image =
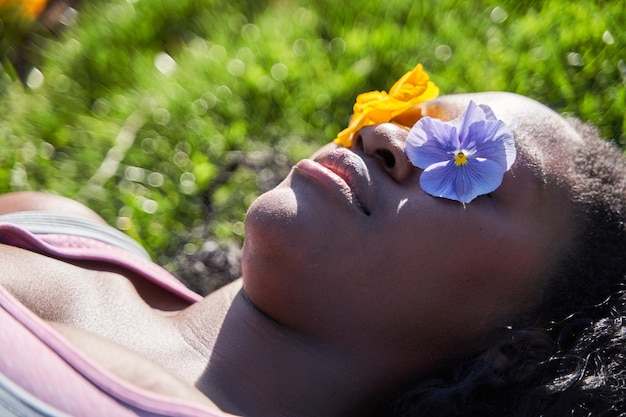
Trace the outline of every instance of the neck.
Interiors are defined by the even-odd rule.
[[[223,410],[233,414],[260,417],[268,416],[277,417],[336,416],[380,414],[382,406],[386,403],[385,394],[391,395],[391,385],[386,368],[375,358],[366,358],[354,352],[347,352],[285,328],[268,318],[248,301],[237,283],[191,307],[184,316],[196,347],[207,359],[206,367],[195,385]]]

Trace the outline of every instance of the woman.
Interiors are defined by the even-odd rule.
[[[509,377],[500,386],[507,392],[543,376],[541,366],[553,351],[548,326],[605,299],[624,276],[624,165],[615,149],[574,128],[551,110],[527,98],[502,92],[443,97],[420,105],[421,115],[449,121],[467,110],[469,101],[489,106],[502,124],[513,127],[518,159],[501,174],[501,185],[467,203],[426,194],[420,185],[421,172],[405,154],[405,142],[416,119],[389,118],[389,123],[363,122],[350,132],[349,148],[335,143],[322,148],[310,159],[299,162],[280,186],[258,198],[248,210],[243,261],[243,278],[201,299],[177,284],[171,277],[142,257],[141,250],[105,226],[96,214],[74,202],[42,194],[11,194],[0,198],[3,273],[0,277],[1,330],[12,337],[4,340],[0,364],[5,397],[46,416],[49,406],[69,414],[122,415],[128,412],[158,415],[328,416],[387,415],[401,392],[418,382],[398,408],[402,412],[430,413],[453,401],[463,408],[470,404],[495,408],[494,399],[470,387],[472,370]],[[613,252],[590,251],[586,226],[597,220],[609,224],[602,242]],[[617,163],[589,173],[578,169],[579,159],[598,154]],[[609,199],[596,201],[592,182],[612,190]],[[613,270],[603,275],[592,269],[611,258]],[[588,261],[583,282],[569,273]],[[35,353],[40,360],[34,365],[23,365]],[[578,262],[579,252],[590,256]],[[535,325],[542,330],[523,331]]]

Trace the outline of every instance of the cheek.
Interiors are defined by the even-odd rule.
[[[489,234],[481,239],[471,240],[467,242],[465,255],[459,265],[454,283],[459,303],[473,304],[475,312],[482,316],[482,321],[498,323],[497,317],[503,320],[510,319],[523,311],[527,311],[535,307],[539,301],[544,267],[544,255],[541,250],[541,245],[536,244],[535,240],[526,235],[528,230],[509,229],[506,234]],[[468,309],[473,308],[468,304]]]
[[[477,222],[464,221],[458,222],[442,222],[434,218],[429,221],[423,215],[420,222],[414,222],[412,227],[397,231],[395,237],[399,240],[393,247],[390,241],[388,246],[397,248],[384,256],[390,270],[398,277],[399,283],[396,289],[399,297],[406,297],[409,305],[411,294],[415,294],[424,309],[423,313],[428,316],[440,314],[445,310],[453,313],[462,307],[465,311],[479,316],[492,315],[508,315],[533,303],[540,286],[538,282],[539,271],[543,265],[539,247],[520,230],[482,226]],[[403,274],[411,278],[403,281]]]

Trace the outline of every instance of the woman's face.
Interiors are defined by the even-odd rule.
[[[490,195],[481,196],[467,205],[426,194],[419,187],[420,170],[411,165],[403,151],[408,129],[391,123],[363,128],[350,150],[329,143],[308,159],[299,162],[281,184],[255,201],[249,210],[246,222],[247,238],[244,251],[244,288],[252,302],[276,321],[295,329],[341,343],[375,349],[383,347],[428,354],[433,361],[478,347],[517,316],[537,306],[549,267],[565,247],[570,236],[567,194],[553,186],[543,184],[524,163],[522,155],[505,175],[501,186]],[[470,100],[490,106],[498,118],[516,126],[516,141],[533,141],[540,136],[559,141],[581,140],[558,115],[534,101],[511,94],[484,93],[443,97],[424,106],[424,114],[444,119],[454,118],[464,110]]]

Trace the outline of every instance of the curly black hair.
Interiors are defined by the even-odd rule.
[[[593,126],[570,120],[583,140],[581,146],[553,151],[569,160],[556,175],[545,173],[547,181],[554,181],[569,191],[574,212],[573,227],[576,231],[572,246],[557,263],[549,278],[540,307],[525,319],[523,325],[515,325],[486,351],[455,363],[438,378],[420,382],[403,393],[395,404],[393,415],[399,417],[435,416],[440,417],[498,416],[587,417],[626,417],[626,292],[624,285],[626,274],[626,165],[621,152],[616,146],[600,138]]]

